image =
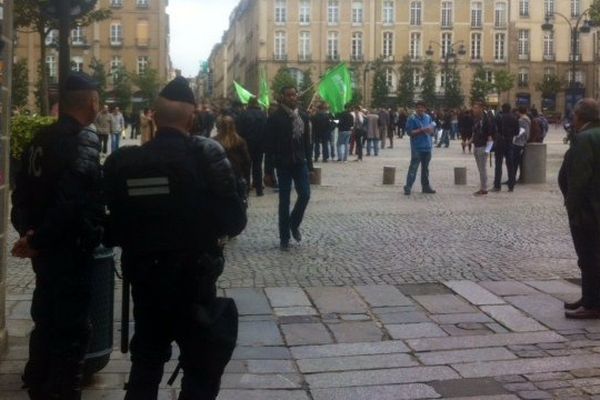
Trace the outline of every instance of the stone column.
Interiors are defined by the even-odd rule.
[[[546,144],[542,143],[530,143],[526,145],[523,157],[522,169],[521,174],[524,183],[539,184],[546,183],[546,173],[547,151]]]

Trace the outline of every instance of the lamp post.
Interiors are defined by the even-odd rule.
[[[554,25],[551,21],[551,17],[555,15],[564,19],[567,23],[570,29],[571,41],[570,68],[571,74],[569,82],[568,92],[571,96],[570,98],[566,95],[565,104],[566,112],[575,106],[575,98],[576,90],[578,87],[576,80],[577,65],[582,61],[577,53],[578,49],[578,45],[577,45],[580,33],[589,33],[594,25],[586,17],[590,10],[590,8],[588,8],[579,15],[574,25],[568,17],[561,13],[555,12],[548,13],[545,18],[545,23],[541,26],[543,31],[550,32],[554,30]],[[571,100],[569,105],[569,99]]]
[[[441,57],[444,63],[444,75],[445,79],[444,86],[444,92],[445,90],[444,99],[447,106],[447,100],[446,89],[448,82],[449,64],[451,59],[456,60],[457,55],[462,58],[466,53],[464,42],[462,40],[457,42],[449,43],[447,47],[435,41],[430,41],[428,48],[425,53],[429,59],[434,55],[434,51],[431,45],[436,45],[442,50]],[[457,52],[454,48],[456,44],[459,45]]]

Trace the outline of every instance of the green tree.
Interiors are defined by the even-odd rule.
[[[381,107],[386,105],[388,97],[389,92],[386,79],[386,72],[383,64],[381,60],[377,60],[373,65],[374,69],[372,90],[371,95],[371,105],[374,107]]]
[[[536,90],[540,91],[543,97],[550,97],[561,91],[563,86],[563,83],[558,76],[554,74],[555,75],[550,75],[546,76],[543,80],[535,85]]]
[[[446,80],[444,90],[445,106],[449,108],[461,108],[464,104],[464,96],[462,92],[461,81],[460,74],[455,65],[451,65],[446,71]]]
[[[50,31],[57,28],[57,21],[53,20],[48,17],[47,13],[43,11],[44,6],[48,4],[49,0],[20,0],[14,2],[14,26],[18,31],[28,33],[37,33],[39,38],[40,43],[44,44]],[[47,67],[45,63],[46,57],[46,46],[40,45],[40,68],[38,94],[45,93],[47,95],[40,96],[36,95],[41,115],[48,115],[49,111],[48,88],[48,74]],[[87,26],[95,22],[109,18],[112,12],[107,9],[96,9],[79,18],[72,21],[72,27],[81,26]],[[77,0],[70,0],[71,5],[76,5]]]
[[[108,96],[106,91],[107,85],[107,76],[104,64],[102,64],[97,58],[93,57],[89,66],[91,72],[91,76],[99,85],[99,93],[101,105],[105,103]]]
[[[113,74],[113,89],[112,94],[114,98],[116,105],[120,107],[123,110],[127,110],[131,103],[132,91],[132,87],[131,80],[129,74],[123,67],[119,67]]]
[[[161,86],[161,82],[158,71],[156,69],[148,68],[140,74],[132,74],[130,78],[132,83],[139,89],[139,93],[144,100],[145,107],[151,105],[158,95]]]
[[[590,8],[590,13],[589,11],[591,21],[597,25],[600,25],[600,0],[594,0]]]
[[[312,79],[312,68],[307,68],[304,72],[304,76],[299,91],[302,95],[300,97],[301,104],[306,108],[307,108],[312,100],[315,93],[314,83]]]
[[[351,100],[349,104],[353,107],[357,106],[362,104],[363,98],[362,94],[362,90],[359,86],[355,86],[351,89],[353,90],[353,95]]]
[[[399,81],[398,90],[398,106],[406,108],[410,108],[414,106],[415,87],[413,78],[414,68],[408,56],[405,56],[400,67]]]
[[[499,100],[501,95],[501,94],[507,92],[513,88],[515,82],[516,76],[508,71],[506,70],[500,70],[494,73],[494,86],[498,94]]]
[[[432,60],[427,60],[424,65],[422,83],[422,89],[421,96],[422,100],[426,103],[428,107],[432,109],[437,106],[436,79],[436,68]]]
[[[297,87],[296,81],[291,75],[287,67],[283,66],[279,68],[276,74],[273,78],[271,86],[273,92],[278,99],[281,89],[284,87]]]
[[[23,107],[27,104],[27,100],[29,92],[29,77],[27,65],[27,59],[21,59],[13,64],[11,102],[14,107],[19,108]]]
[[[494,90],[494,85],[487,80],[486,71],[482,65],[479,65],[476,69],[472,79],[470,95],[470,99],[471,103],[478,101],[483,102],[485,101],[488,94]]]

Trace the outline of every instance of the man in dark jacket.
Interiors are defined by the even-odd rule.
[[[313,169],[311,159],[310,132],[308,120],[298,109],[297,89],[289,86],[281,89],[278,109],[270,115],[267,121],[265,144],[266,152],[276,169],[279,183],[279,226],[280,248],[285,251],[289,249],[290,233],[296,241],[301,242],[301,234],[299,229],[310,198],[309,172]],[[290,215],[290,198],[292,180],[298,197],[295,205]]]
[[[488,194],[487,162],[489,154],[488,144],[492,141],[495,134],[495,129],[494,124],[485,111],[481,102],[474,102],[472,106],[473,124],[473,135],[471,141],[474,146],[474,154],[480,177],[480,189],[474,193],[477,196]]]
[[[264,134],[267,116],[260,108],[257,99],[253,97],[249,101],[247,109],[240,115],[239,125],[240,129],[240,134],[246,141],[251,159],[252,165],[252,187],[255,188],[257,196],[263,196],[263,166],[262,168],[264,152],[263,146]]]
[[[497,121],[497,132],[494,145],[495,159],[494,192],[499,192],[501,188],[503,161],[505,158],[508,177],[508,189],[511,193],[514,189],[515,183],[513,145],[513,138],[519,134],[519,122],[515,114],[511,112],[511,108],[510,104],[506,103],[502,105],[502,112]]]
[[[246,188],[238,182],[223,148],[213,139],[188,135],[193,122],[195,103],[194,96],[186,80],[180,77],[170,82],[161,92],[154,106],[157,129],[156,137],[143,145],[124,148],[112,154],[106,161],[104,173],[106,198],[110,215],[107,242],[122,247],[122,262],[124,275],[131,284],[135,319],[135,332],[131,342],[132,364],[125,400],[156,400],[165,362],[171,358],[171,342],[176,341],[180,350],[179,361],[184,373],[179,400],[216,399],[224,369],[232,354],[237,336],[237,313],[233,302],[216,298],[216,281],[225,266],[219,238],[238,235],[246,226]]]
[[[596,100],[589,98],[578,102],[574,109],[573,125],[576,131],[571,148],[567,153],[559,177],[560,186],[564,196],[574,245],[578,258],[578,264],[581,270],[582,282],[582,298],[574,303],[565,303],[566,318],[579,319],[595,319],[600,318],[600,175],[599,171],[600,161],[600,115],[599,104]]]
[[[328,162],[330,155],[332,137],[332,133],[335,128],[335,124],[333,121],[329,112],[327,103],[323,102],[318,106],[318,112],[311,118],[313,132],[315,140],[314,147],[314,155],[315,161],[318,161],[321,152],[320,147],[322,150],[323,162]],[[331,154],[332,158],[335,154]]]
[[[99,109],[99,97],[96,84],[87,75],[74,73],[68,77],[62,94],[63,100],[58,121],[38,133],[24,154],[12,196],[12,223],[22,238],[13,246],[12,255],[23,258],[31,258],[36,277],[36,288],[33,295],[31,314],[35,325],[30,337],[28,362],[22,378],[32,400],[77,400],[81,398],[83,363],[89,340],[90,275],[93,249],[100,243],[103,211],[100,187],[99,139],[94,131],[86,127],[94,121]]]

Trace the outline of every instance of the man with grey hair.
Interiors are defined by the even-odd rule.
[[[573,126],[576,132],[570,149],[565,156],[559,177],[560,186],[564,195],[573,240],[582,277],[582,298],[574,303],[565,303],[566,318],[577,319],[595,319],[600,318],[600,111],[599,104],[595,99],[587,98],[578,102],[574,110]]]

